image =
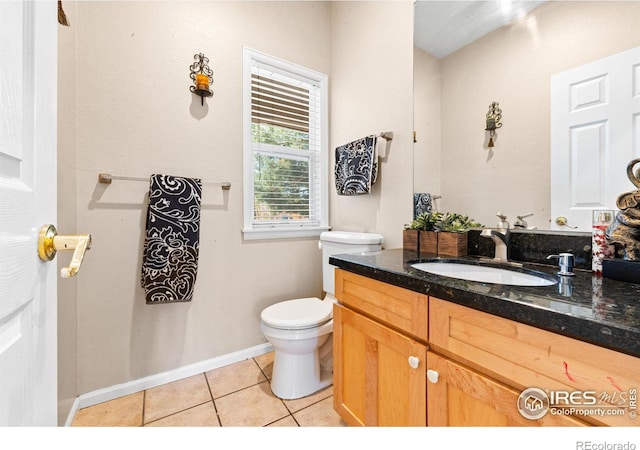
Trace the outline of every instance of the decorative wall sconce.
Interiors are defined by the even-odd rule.
[[[501,115],[502,111],[499,107],[499,103],[493,102],[489,105],[489,109],[486,115],[486,126],[485,131],[489,131],[490,138],[489,140],[488,147],[494,147],[493,139],[496,133],[495,130],[502,126],[501,119]]]
[[[204,97],[211,97],[213,94],[209,87],[213,80],[212,76],[214,72],[208,67],[209,59],[202,53],[193,55],[195,62],[190,67],[190,78],[194,81],[194,85],[190,86],[190,91],[201,97],[201,104],[204,105]]]
[[[62,1],[58,0],[58,23],[64,26],[70,26],[69,22],[63,8]]]

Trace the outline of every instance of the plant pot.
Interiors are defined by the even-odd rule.
[[[429,254],[435,256],[438,254],[439,242],[438,237],[438,233],[434,231],[419,231],[419,249],[421,256]]]
[[[403,230],[403,249],[412,251],[417,252],[419,251],[419,230],[405,229],[407,230]]]
[[[468,232],[461,233],[449,232],[438,232],[438,256],[453,256],[451,257],[466,256],[468,253]]]

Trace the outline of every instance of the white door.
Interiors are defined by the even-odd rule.
[[[4,1],[0,2],[0,330],[0,426],[57,426],[56,270],[55,263],[42,263],[37,254],[37,235],[42,224],[56,222],[56,140],[57,6],[55,1]]]
[[[616,200],[619,194],[636,190],[626,176],[626,167],[631,160],[640,156],[640,47],[638,47],[553,76],[551,80],[551,216],[553,229],[568,229],[555,223],[556,217],[567,217],[568,225],[591,231],[591,211],[595,209],[607,209],[616,210]]]

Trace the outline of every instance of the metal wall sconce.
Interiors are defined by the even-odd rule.
[[[486,115],[486,126],[485,131],[489,131],[490,140],[489,140],[488,147],[494,147],[493,139],[496,134],[496,129],[501,127],[503,125],[500,121],[502,112],[497,102],[493,102],[489,105],[489,109]]]
[[[213,94],[209,87],[213,80],[212,76],[214,72],[208,67],[209,59],[202,53],[193,55],[195,62],[190,67],[190,77],[193,81],[194,85],[190,86],[190,91],[201,97],[201,104],[204,105],[204,97],[211,97]]]

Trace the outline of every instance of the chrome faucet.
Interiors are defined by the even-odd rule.
[[[509,246],[509,242],[510,232],[508,228],[504,229],[483,229],[480,235],[483,237],[488,237],[492,238],[495,244],[495,251],[493,260],[497,262],[504,262],[508,261]]]
[[[510,226],[507,217],[498,211],[497,216],[500,219],[495,230],[488,228],[482,230],[480,235],[483,237],[491,237],[495,244],[495,251],[493,261],[498,262],[508,262],[509,250]]]
[[[517,216],[517,220],[515,222],[513,226],[515,228],[525,229],[529,228],[527,223],[524,219],[528,217],[533,216],[534,215],[533,211],[525,214]]]

